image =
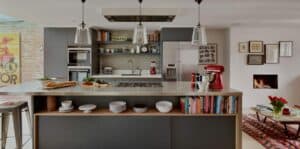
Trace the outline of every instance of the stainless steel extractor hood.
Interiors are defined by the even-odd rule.
[[[102,14],[108,21],[113,22],[138,22],[140,17],[138,11],[138,9],[134,8],[103,8],[102,10]],[[179,10],[171,8],[143,8],[143,13],[141,17],[143,23],[144,22],[172,22],[175,18]]]

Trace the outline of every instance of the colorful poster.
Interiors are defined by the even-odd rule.
[[[11,85],[20,83],[21,78],[20,77],[20,50],[20,34],[18,33],[0,33],[0,84],[1,86],[6,85]]]

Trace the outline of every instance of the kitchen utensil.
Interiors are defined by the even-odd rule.
[[[176,65],[174,64],[168,64],[168,66],[166,68],[166,77],[165,75],[166,80],[172,81],[176,81],[177,80],[176,73]]]
[[[222,74],[224,71],[224,66],[220,65],[208,65],[204,67],[206,68],[205,69],[208,75],[209,73],[210,77],[210,81],[209,88],[212,89],[223,89],[223,83]]]
[[[141,50],[143,53],[147,53],[148,51],[147,47],[145,46],[141,48]]]
[[[114,113],[120,113],[126,110],[126,102],[122,101],[112,101],[114,102],[110,102],[109,105],[109,110]]]
[[[134,104],[133,110],[134,112],[139,113],[145,113],[147,110],[148,109],[146,105],[142,104],[136,104],[135,106]]]
[[[151,61],[150,68],[150,73],[151,75],[155,75],[156,73],[156,62],[155,61]]]
[[[48,96],[47,99],[47,110],[48,112],[55,111],[57,108],[57,101],[56,97],[52,96]]]
[[[96,105],[92,104],[85,104],[87,105],[83,105],[79,107],[79,110],[83,111],[85,113],[90,113],[92,110],[96,109]]]
[[[136,46],[136,53],[139,54],[140,52],[140,46]]]
[[[173,107],[173,103],[169,101],[160,101],[156,103],[156,108],[159,112],[163,113],[167,113],[171,111]]]

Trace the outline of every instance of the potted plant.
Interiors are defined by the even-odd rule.
[[[87,77],[83,79],[83,85],[88,86],[93,86],[95,79],[93,78]]]
[[[283,109],[284,105],[288,103],[286,99],[282,97],[272,96],[268,96],[269,99],[273,108],[273,116],[275,119],[280,117],[281,111],[282,113],[282,107]]]

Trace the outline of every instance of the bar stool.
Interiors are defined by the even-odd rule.
[[[30,134],[32,137],[31,133],[32,129],[31,128],[31,119],[29,111],[27,102],[23,101],[17,101],[15,102],[8,102],[1,104],[0,105],[0,112],[2,115],[1,119],[2,123],[1,130],[2,130],[1,135],[1,140],[2,142],[1,149],[5,149],[7,136],[9,123],[9,114],[11,113],[13,118],[14,130],[16,143],[16,147],[17,149],[21,149],[22,147],[22,110],[25,111],[28,124],[29,128]]]

